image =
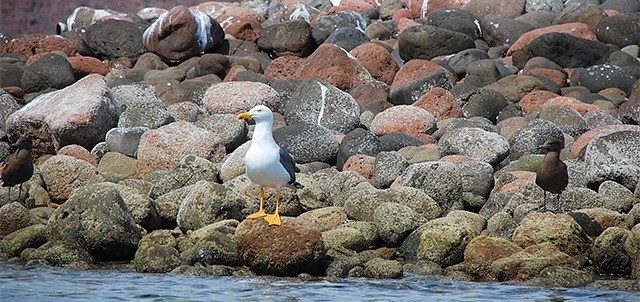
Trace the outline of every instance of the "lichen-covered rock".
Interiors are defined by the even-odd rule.
[[[248,213],[246,209],[250,201],[247,197],[243,196],[224,186],[216,183],[204,181],[200,181],[188,187],[189,191],[182,201],[177,216],[177,224],[183,231],[200,229],[205,226],[215,222],[227,219],[243,220]]]
[[[239,250],[239,246],[235,234],[236,228],[239,223],[237,220],[223,220],[218,222],[205,226],[190,233],[178,243],[178,247],[181,252],[182,258],[192,263],[200,263],[208,265],[222,265],[237,266],[243,263]]]
[[[265,274],[285,276],[295,276],[303,272],[318,274],[317,268],[318,262],[324,255],[324,247],[320,231],[311,224],[293,217],[283,217],[282,225],[278,227],[269,226],[267,222],[261,219],[248,219],[243,221],[237,226],[235,236],[239,244],[241,256],[252,270],[259,274]]]
[[[119,118],[118,123],[118,127],[124,128],[145,127],[152,130],[175,121],[174,117],[170,113],[165,105],[157,95],[158,93],[154,87],[148,84],[142,83],[136,83],[134,84],[118,86],[111,89],[114,98],[122,109],[122,113]]]
[[[395,260],[388,260],[380,258],[374,258],[366,263],[364,266],[364,276],[368,278],[396,279],[402,278],[403,274],[403,266],[399,261]]]
[[[408,234],[410,233],[427,220],[415,210],[408,206],[393,202],[384,202],[375,208],[373,215],[373,221],[377,228],[380,237],[387,246],[399,246]]]
[[[557,215],[550,212],[541,213],[533,212],[524,217],[520,224],[515,230],[513,236],[513,242],[525,248],[530,246],[547,242],[555,245],[561,251],[569,255],[578,255],[587,250],[591,242],[578,223],[570,216],[561,214]]]
[[[595,266],[599,273],[606,274],[610,274],[618,276],[630,276],[632,271],[631,260],[629,253],[633,253],[633,255],[637,257],[638,251],[628,250],[626,249],[627,245],[626,241],[631,238],[637,240],[637,237],[634,238],[630,236],[630,231],[616,227],[612,227],[607,229],[599,236],[594,241],[592,254]]]
[[[440,156],[453,155],[465,155],[488,163],[495,166],[507,157],[509,153],[509,143],[504,137],[496,133],[477,128],[457,128],[446,132],[440,139],[438,145]]]
[[[56,203],[62,203],[69,198],[72,191],[85,185],[98,183],[106,181],[102,175],[97,168],[85,161],[66,155],[55,155],[44,162],[40,168],[40,174],[47,188],[52,201]]]
[[[577,261],[570,256],[562,252],[555,246],[549,242],[530,246],[524,250],[494,261],[491,265],[491,272],[497,281],[506,281],[510,280],[517,281],[522,281],[530,279],[539,275],[541,271],[548,267],[557,266],[561,266],[576,269],[579,267]]]
[[[462,207],[462,180],[455,164],[444,162],[425,162],[411,165],[402,173],[401,185],[421,189],[437,202],[440,208],[445,212]]]
[[[134,257],[133,264],[137,272],[156,273],[164,273],[169,272],[179,266],[182,262],[180,255],[176,248],[177,244],[176,240],[170,230],[156,230],[146,235],[139,241],[137,250]]]
[[[43,260],[48,264],[54,266],[59,266],[89,264],[94,262],[94,258],[92,256],[83,246],[76,242],[65,240],[53,240],[55,241],[50,241],[42,245],[30,253],[22,253],[21,258],[28,263],[34,261]]]
[[[385,202],[395,202],[409,207],[414,210],[427,220],[433,219],[439,216],[443,209],[429,195],[418,189],[409,187],[401,187],[381,190],[375,188],[367,182],[363,182],[356,185],[350,191],[345,200],[344,207],[348,217],[355,220],[362,221],[373,221],[376,208]]]
[[[138,242],[142,237],[141,233],[121,196],[115,188],[98,184],[84,186],[74,191],[66,202],[53,213],[47,224],[47,237],[49,241],[58,240],[69,240],[82,246],[97,260],[132,260],[137,247]]]
[[[213,133],[184,121],[178,121],[162,127],[145,132],[141,137],[138,152],[137,173],[141,178],[155,170],[171,169],[181,160],[186,156],[192,155],[204,158],[213,162],[217,162],[221,161],[225,154],[225,147],[221,140]]]
[[[0,247],[2,252],[10,256],[10,257],[19,256],[22,251],[28,248],[37,248],[47,242],[46,234],[45,233],[46,227],[42,224],[35,224],[20,229],[13,232],[4,237],[0,243]]]
[[[122,198],[133,218],[135,223],[140,225],[148,231],[152,231],[160,226],[160,220],[155,203],[147,194],[141,194],[134,188],[122,185],[105,182],[100,185],[110,186],[116,189]]]
[[[148,195],[154,198],[163,195],[173,190],[194,184],[199,181],[210,181],[214,182],[218,180],[219,166],[206,159],[197,156],[189,155],[180,160],[172,169],[163,173],[159,173],[153,176],[151,181],[153,185]]]
[[[470,212],[460,211],[455,211],[446,216],[432,220],[422,225],[408,236],[402,244],[402,249],[405,255],[409,259],[424,260],[435,262],[443,268],[462,262],[464,258],[464,251],[468,243],[475,237],[479,235],[486,225],[486,220],[479,215]]]
[[[510,256],[523,250],[520,246],[506,239],[497,237],[478,236],[471,240],[465,249],[464,254],[464,262],[465,270],[474,280],[481,281],[490,281],[495,280],[494,275],[491,274],[491,263],[499,259]]]

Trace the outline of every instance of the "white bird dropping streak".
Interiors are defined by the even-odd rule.
[[[325,104],[326,93],[328,90],[329,89],[325,86],[319,83],[317,84],[320,86],[321,92],[321,104],[320,111],[318,117],[317,124],[320,125],[321,123],[321,119],[322,119],[324,114]]]

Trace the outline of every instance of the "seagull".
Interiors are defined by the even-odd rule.
[[[17,142],[10,147],[16,151],[8,156],[0,172],[0,178],[3,187],[9,187],[9,193],[7,199],[8,203],[10,200],[10,195],[11,187],[19,184],[20,186],[18,199],[20,198],[22,187],[22,183],[27,181],[33,176],[33,165],[31,156],[32,140],[28,137],[24,136],[19,138]]]
[[[542,162],[537,171],[535,183],[544,190],[544,196],[543,205],[540,211],[546,211],[546,193],[548,192],[557,194],[557,202],[559,203],[560,194],[568,185],[567,165],[560,160],[559,155],[563,145],[561,141],[557,139],[548,139],[543,145],[539,146],[547,151],[547,152]]]
[[[296,181],[295,173],[300,171],[295,165],[293,158],[286,148],[278,146],[272,135],[273,113],[267,106],[259,105],[246,112],[241,113],[236,117],[243,120],[252,119],[256,122],[251,143],[245,157],[245,167],[246,173],[249,179],[260,186],[260,209],[256,212],[246,217],[250,219],[264,218],[271,225],[279,226],[282,223],[279,215],[279,189],[283,187],[290,187],[296,189],[300,189],[304,187]],[[275,213],[267,215],[264,210],[264,187],[271,187],[276,188],[276,206]]]

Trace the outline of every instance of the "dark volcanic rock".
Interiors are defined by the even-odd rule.
[[[86,44],[91,50],[94,56],[100,59],[117,59],[122,57],[126,57],[135,60],[145,52],[142,37],[145,28],[138,24],[132,22],[117,20],[105,20],[94,24],[87,29],[85,40]]]
[[[366,130],[359,128],[357,128],[349,133],[342,139],[337,156],[337,168],[341,170],[345,162],[351,155],[360,154],[374,156],[383,150],[383,144],[374,134]]]
[[[467,11],[459,9],[447,8],[441,8],[429,12],[425,18],[426,20],[426,24],[453,31],[462,33],[475,40],[482,38],[482,34],[479,20],[474,15]]]
[[[65,57],[57,54],[46,54],[34,62],[23,71],[21,82],[21,86],[26,93],[35,92],[50,88],[54,88],[58,89],[63,88],[75,82],[72,66],[69,63]]]
[[[425,25],[406,28],[399,36],[398,41],[399,53],[402,59],[406,61],[413,59],[424,59],[429,60],[437,56],[455,53],[470,48],[474,48],[475,44],[473,39],[465,34],[433,26]]]
[[[597,25],[595,29],[595,33],[598,39],[599,40],[605,43],[610,43],[619,47],[623,47],[629,45],[640,44],[640,13],[636,12],[636,13],[612,16],[602,19]]]
[[[611,52],[616,50],[606,44],[598,41],[593,41],[576,37],[565,33],[547,33],[533,40],[528,46],[521,50],[514,53],[514,63],[520,52],[529,53],[531,57],[537,56],[544,57],[554,62],[563,67],[571,68],[586,67],[597,64],[603,63]]]
[[[301,20],[294,20],[288,22],[278,23],[264,28],[257,43],[259,47],[265,51],[270,52],[278,56],[282,56],[291,55],[301,57],[305,57],[312,53],[317,46],[312,36],[312,29],[308,22]]]

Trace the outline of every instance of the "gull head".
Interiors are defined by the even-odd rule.
[[[237,118],[242,120],[253,119],[256,123],[265,122],[273,122],[273,114],[271,110],[267,107],[263,105],[259,105],[254,107],[250,110],[248,112],[244,112],[237,115]]]

